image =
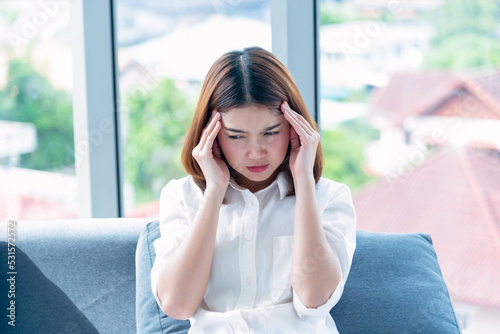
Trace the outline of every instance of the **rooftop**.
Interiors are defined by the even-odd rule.
[[[500,156],[498,151],[467,148],[455,149],[442,147],[434,152],[425,163],[393,179],[381,179],[356,192],[353,199],[358,218],[358,229],[383,232],[400,233],[423,232],[431,235],[446,283],[454,301],[486,307],[500,309],[500,211]]]
[[[392,75],[387,86],[375,91],[371,98],[371,115],[376,116],[381,116],[394,125],[400,126],[406,117],[420,115],[435,115],[453,117],[500,119],[500,68],[473,73],[456,73],[445,71],[429,71],[396,73]]]

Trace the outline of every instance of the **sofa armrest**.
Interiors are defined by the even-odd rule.
[[[20,332],[61,333],[92,333],[94,328],[98,333],[135,333],[135,253],[138,237],[149,219],[135,219],[114,218],[110,219],[83,219],[40,221],[20,221],[17,225],[16,247],[18,251],[16,267],[18,273],[17,282],[19,289],[24,290],[15,298],[18,304],[19,326],[15,326]],[[7,228],[7,222],[0,222],[0,227],[4,232]],[[0,239],[6,241],[6,233],[3,233]],[[50,317],[46,317],[48,310],[52,310]],[[6,263],[6,257],[2,257],[2,263]],[[22,330],[33,327],[36,330]]]

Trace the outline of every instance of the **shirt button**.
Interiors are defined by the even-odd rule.
[[[248,241],[250,241],[252,238],[252,234],[250,233],[246,233],[244,236],[244,238]]]
[[[236,328],[235,334],[236,333],[242,333],[244,334],[249,333],[248,329],[243,324]]]
[[[264,327],[265,321],[264,317],[262,314],[254,312],[252,312],[249,317],[249,323],[251,323],[253,328],[260,328]]]

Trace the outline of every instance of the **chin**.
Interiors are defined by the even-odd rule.
[[[244,176],[248,179],[254,181],[265,181],[272,177],[277,173],[277,169],[276,168],[274,169],[269,169],[264,172],[260,173],[254,173],[247,171],[246,170],[245,174],[241,174]]]
[[[248,179],[254,181],[264,181],[271,177],[272,175],[272,173],[266,173],[256,174],[251,173],[243,175],[244,176]]]

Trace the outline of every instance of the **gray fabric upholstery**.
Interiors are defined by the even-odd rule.
[[[99,332],[61,289],[47,278],[21,249],[16,248],[15,260],[18,268],[13,274],[7,276],[10,280],[4,279],[0,280],[0,288],[2,292],[10,292],[2,295],[2,310],[8,309],[4,305],[9,306],[9,310],[5,312],[4,316],[9,315],[8,319],[3,317],[0,327],[0,333],[73,333],[77,332],[95,334]],[[2,241],[0,245],[0,256],[5,260],[8,255],[8,244]],[[6,261],[2,261],[2,273],[9,273]]]
[[[437,259],[430,236],[426,234],[395,234],[357,231],[357,247],[353,260],[351,272],[346,284],[343,296],[331,312],[340,333],[378,334],[397,333],[461,333]]]
[[[154,249],[153,242],[160,237],[160,231],[158,222],[156,221],[148,224],[141,233],[137,247],[136,258],[136,270],[137,274],[136,291],[137,296],[136,301],[136,307],[137,327],[138,333],[151,334],[169,333],[176,334],[186,333],[190,327],[189,320],[181,321],[167,317],[158,305],[152,294],[150,279],[150,275],[156,254]]]
[[[84,219],[80,220],[38,221],[18,222],[16,247],[23,251],[33,264],[29,266],[24,262],[17,263],[18,272],[37,281],[29,286],[40,286],[40,289],[32,291],[27,300],[19,301],[19,308],[44,292],[41,287],[52,285],[60,289],[61,295],[65,295],[99,333],[136,333],[135,312],[135,252],[140,233],[148,221],[147,219]],[[57,300],[45,300],[45,307],[56,307]],[[50,331],[50,333],[78,333],[70,328],[57,331]],[[56,312],[52,317],[60,319],[64,313]],[[6,232],[6,222],[1,222],[0,228]],[[2,233],[0,240],[6,241],[6,233]],[[38,268],[43,276],[34,274]],[[73,320],[67,319],[68,324]],[[6,298],[2,295],[2,301]],[[77,323],[78,327],[83,326]]]
[[[430,237],[425,234],[393,234],[357,231],[357,246],[351,270],[342,297],[337,305],[330,312],[335,320],[340,333],[378,334],[425,333],[455,334],[461,332],[453,310],[447,288],[444,282]],[[151,292],[150,273],[155,257],[153,242],[160,237],[159,224],[156,220],[148,224],[142,232],[138,245],[136,261],[137,271],[137,324],[139,333],[187,333],[190,322],[176,320],[168,317],[160,310]]]
[[[150,222],[146,219],[85,219],[79,220],[19,222],[16,243],[16,280],[16,332],[7,326],[7,321],[1,321],[0,333],[186,333],[190,322],[175,320],[167,317],[156,304],[150,289],[150,272],[155,256],[152,242],[160,236],[157,221]],[[358,231],[358,247],[354,256],[352,269],[341,300],[331,311],[341,333],[461,333],[459,329],[429,236],[420,234],[400,235]],[[6,274],[9,270],[6,266],[7,251],[5,243],[0,243],[1,268],[4,275],[0,285],[2,309],[6,310],[9,301],[5,292],[9,289]],[[7,222],[0,222],[0,229],[7,231]],[[6,241],[7,233],[1,233],[0,241]]]

